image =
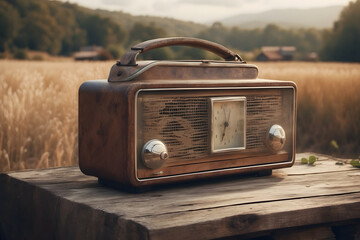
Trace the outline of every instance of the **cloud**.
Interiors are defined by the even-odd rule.
[[[158,1],[153,1],[152,7],[154,11],[166,11],[171,10],[175,8],[176,10],[177,6],[177,3],[173,1],[163,0],[156,0]]]
[[[296,8],[308,8],[321,7],[333,5],[346,5],[350,2],[355,0],[293,0],[289,1],[281,0],[145,0],[147,1],[136,0],[60,0],[65,2],[66,1],[75,2],[81,5],[89,7],[94,9],[99,8],[110,10],[110,11],[119,10],[135,15],[147,15],[167,17],[206,23],[220,20],[227,17],[239,14],[252,13],[256,13],[273,9]]]
[[[203,5],[210,6],[208,5],[227,7],[236,7],[241,5],[244,3],[242,3],[243,1],[227,0],[188,0],[178,0],[177,4],[181,4],[198,5]],[[245,1],[249,1],[250,0],[245,0]]]
[[[133,3],[133,1],[125,0],[101,0],[101,3],[107,5],[128,5]]]

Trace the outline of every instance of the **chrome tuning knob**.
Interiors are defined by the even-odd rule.
[[[280,125],[276,124],[274,125],[272,125],[269,130],[266,137],[266,145],[269,149],[270,151],[275,152],[276,152],[282,149],[285,143],[286,139],[285,131]]]
[[[148,141],[144,146],[142,150],[142,161],[145,166],[151,169],[156,169],[161,167],[165,162],[168,158],[168,152],[165,144],[159,140],[155,139]]]

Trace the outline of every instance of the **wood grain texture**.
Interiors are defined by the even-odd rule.
[[[158,177],[157,172],[162,171],[162,176],[171,175],[182,174],[206,171],[213,170],[219,170],[227,168],[231,169],[233,168],[245,166],[253,166],[261,164],[269,164],[279,162],[287,162],[289,158],[289,153],[278,153],[280,154],[263,155],[257,154],[257,156],[252,156],[248,154],[244,157],[236,156],[232,159],[222,157],[212,158],[208,158],[203,162],[192,162],[186,163],[185,161],[181,162],[177,165],[173,164],[172,166],[166,165],[160,168],[155,170],[143,169],[142,168],[138,169],[138,178],[145,178]]]
[[[321,224],[330,226],[347,222],[360,222],[360,187],[358,183],[360,179],[360,171],[346,164],[336,165],[337,159],[319,157],[316,166],[301,165],[298,161],[291,169],[274,170],[272,176],[239,178],[214,179],[168,186],[144,193],[134,194],[105,187],[98,184],[96,178],[83,175],[77,167],[70,167],[16,172],[0,175],[0,231],[4,239],[23,239],[27,238],[48,239],[73,239],[78,238],[95,239],[207,239],[265,232],[276,232],[281,229],[287,229]]]
[[[124,82],[108,82],[104,80],[92,81],[85,82],[79,89],[79,165],[81,170],[86,174],[98,177],[105,180],[110,180],[126,186],[142,187],[143,186],[197,179],[223,175],[234,174],[265,170],[280,167],[287,167],[293,164],[293,160],[295,141],[295,134],[289,133],[287,143],[288,146],[289,160],[280,162],[279,165],[274,167],[266,162],[258,162],[257,169],[246,168],[230,171],[216,172],[204,171],[209,169],[209,166],[200,168],[201,174],[191,175],[186,175],[182,174],[171,178],[154,178],[150,181],[140,181],[136,175],[135,165],[139,163],[139,148],[136,149],[136,142],[135,97],[139,90],[170,88],[227,88],[238,87],[247,89],[260,87],[259,91],[262,92],[264,87],[275,88],[289,87],[294,89],[293,93],[296,97],[296,87],[294,83],[290,82],[255,79],[239,80],[241,79],[222,79],[205,81],[201,80],[155,80],[149,81],[136,79],[136,81]],[[175,173],[183,173],[185,168],[172,172]],[[295,115],[295,108],[292,113]],[[145,177],[149,177],[148,173]]]

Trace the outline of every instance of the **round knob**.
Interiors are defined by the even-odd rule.
[[[286,137],[284,129],[279,125],[275,124],[276,125],[272,125],[269,130],[266,137],[266,144],[269,149],[273,152],[276,152],[282,149],[285,143],[286,139]]]
[[[144,146],[142,150],[142,158],[143,164],[147,167],[151,169],[156,169],[161,167],[169,157],[168,154],[167,149],[164,143],[159,140],[154,139],[149,141],[144,145]]]

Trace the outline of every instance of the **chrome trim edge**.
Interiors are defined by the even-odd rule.
[[[266,166],[279,166],[279,167],[290,164],[293,165],[295,161],[296,131],[296,122],[297,110],[296,106],[297,96],[297,91],[296,86],[265,86],[263,87],[232,87],[194,88],[163,88],[141,89],[137,90],[135,94],[135,117],[134,121],[135,127],[135,150],[135,160],[134,158],[135,166],[135,177],[138,182],[154,181],[160,179],[174,178],[183,176],[196,175],[218,172],[234,171],[240,169],[247,169],[251,168],[255,169],[260,168]],[[210,170],[203,171],[199,172],[185,173],[167,176],[162,176],[150,178],[139,179],[137,173],[137,164],[138,160],[137,147],[137,102],[138,94],[142,91],[170,91],[193,90],[216,90],[221,89],[226,90],[249,89],[293,89],[294,93],[293,110],[293,134],[292,160],[288,162],[272,163],[246,166],[230,168]],[[256,80],[261,80],[260,78]]]
[[[210,147],[211,153],[215,153],[230,152],[240,150],[245,150],[246,148],[246,121],[247,101],[247,97],[245,96],[231,96],[229,97],[210,97],[210,101],[211,105],[210,108],[210,115],[211,113],[210,124],[211,128],[210,130],[211,134],[210,139],[211,137],[211,142]],[[213,120],[212,116],[213,112],[213,108],[214,102],[219,101],[239,101],[239,100],[244,102],[244,140],[244,146],[242,147],[225,148],[221,149],[214,149],[213,128]]]

